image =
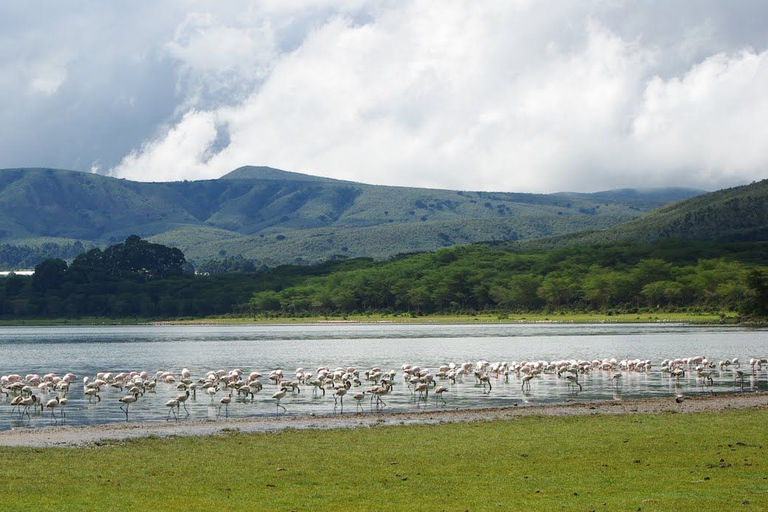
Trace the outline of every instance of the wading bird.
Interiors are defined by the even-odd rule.
[[[217,414],[217,417],[220,416],[220,411],[222,406],[226,407],[225,408],[225,418],[228,417],[228,407],[231,402],[232,398],[232,394],[230,391],[230,394],[225,396],[220,399],[220,403]]]
[[[272,395],[272,398],[276,400],[276,406],[278,416],[279,414],[279,408],[281,408],[286,412],[288,411],[280,403],[281,399],[284,398],[287,392],[287,388],[283,387],[280,390]]]
[[[173,413],[174,418],[178,421],[178,416],[177,411],[179,407],[179,403],[178,399],[169,399],[165,404],[165,406],[169,408],[168,417],[167,415],[167,420],[171,419],[170,418],[171,413]]]
[[[447,404],[443,396],[444,393],[448,391],[448,388],[444,386],[439,386],[435,388],[434,392],[436,397],[435,402],[437,403],[438,399],[442,401],[444,405]]]
[[[119,402],[121,402],[120,409],[124,412],[126,417],[126,421],[128,421],[128,410],[130,405],[138,400],[139,395],[139,391],[134,391],[133,394],[126,395],[119,398]]]

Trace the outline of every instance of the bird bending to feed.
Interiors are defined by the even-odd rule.
[[[574,385],[578,386],[580,392],[581,390],[582,392],[582,385],[579,383],[577,375],[569,374],[564,376],[569,385]]]
[[[734,381],[740,381],[741,389],[741,391],[744,391],[744,377],[747,375],[741,370],[737,369],[735,373],[736,373],[736,376]]]
[[[101,399],[99,394],[100,388],[96,387],[90,387],[85,389],[84,394],[84,395],[88,397],[88,401],[91,402],[93,398],[98,398],[96,399],[100,402]]]
[[[447,404],[443,396],[444,393],[448,391],[448,388],[444,386],[437,386],[434,391],[436,399],[435,401],[442,400],[443,404]]]
[[[479,377],[480,383],[482,384],[484,393],[486,387],[488,388],[487,393],[490,393],[492,389],[492,386],[490,381],[490,377],[487,375],[483,375]]]
[[[361,411],[363,410],[362,401],[364,399],[366,391],[362,391],[354,394],[353,397],[356,402],[356,411],[358,407]]]

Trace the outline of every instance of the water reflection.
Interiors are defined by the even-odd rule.
[[[279,415],[369,414],[396,411],[470,408],[632,398],[646,396],[674,397],[706,393],[766,391],[768,382],[765,366],[752,368],[747,361],[768,356],[768,339],[764,330],[655,324],[651,325],[471,325],[449,326],[444,325],[174,326],[36,328],[0,328],[0,375],[19,374],[21,385],[29,385],[38,402],[31,405],[13,405],[14,396],[29,395],[4,384],[9,396],[0,393],[0,429],[41,427],[57,424],[96,424],[123,421],[179,421]],[[216,378],[217,387],[204,387],[210,371],[221,370],[226,375],[237,367],[243,384],[252,373],[260,373],[261,388],[247,393]],[[343,392],[328,385],[321,387],[312,384],[320,367],[345,370],[354,365],[359,383],[350,376]],[[32,374],[64,376],[68,371],[76,375],[67,389],[29,383]],[[715,367],[685,364],[682,373],[674,374],[663,360],[704,355]],[[403,372],[403,364],[418,365],[434,378],[425,389],[416,389],[418,384]],[[367,381],[365,371],[396,372],[388,392],[376,391],[374,386],[383,386],[379,377]],[[127,381],[117,382],[115,375],[145,372],[138,392],[130,391]],[[452,362],[454,370],[471,361],[472,371],[452,379],[439,368]],[[101,372],[112,373],[96,394],[84,386]],[[622,369],[621,360],[650,361],[650,367]],[[567,360],[576,364],[573,373],[549,365],[554,362]],[[189,369],[189,390],[179,387],[182,367]],[[603,369],[592,361],[616,358],[616,365]],[[285,374],[280,383],[267,378],[278,367]],[[509,362],[503,371],[490,371],[493,363]],[[166,405],[188,391],[190,396],[177,404]],[[718,365],[718,361],[740,359],[742,364]],[[297,378],[296,368],[312,374],[310,378]],[[474,372],[481,361],[489,361],[476,378]],[[532,363],[537,371],[523,370],[524,360]],[[297,382],[276,399],[286,382]],[[57,397],[67,402],[44,407]],[[590,364],[579,371],[580,361]]]

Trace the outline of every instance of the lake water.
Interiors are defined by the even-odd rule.
[[[768,371],[749,368],[749,358],[768,358],[768,331],[729,326],[691,326],[671,324],[579,325],[560,324],[472,325],[321,324],[308,325],[33,327],[0,327],[0,375],[18,374],[75,373],[79,378],[71,385],[64,417],[53,420],[49,411],[23,416],[11,411],[10,398],[0,394],[0,430],[43,427],[55,424],[99,424],[126,420],[118,399],[126,393],[104,387],[100,401],[89,402],[83,394],[82,378],[101,372],[147,371],[152,378],[158,371],[178,372],[187,367],[195,379],[205,377],[206,371],[241,369],[246,374],[255,370],[263,374],[264,389],[252,400],[238,400],[236,395],[225,411],[218,408],[223,391],[211,398],[200,392],[187,402],[188,417],[182,407],[179,422],[191,419],[216,419],[219,412],[233,418],[275,415],[278,410],[271,395],[279,389],[266,378],[271,370],[282,369],[286,379],[293,379],[297,367],[315,373],[318,367],[356,367],[361,373],[374,367],[397,371],[394,390],[385,397],[386,407],[373,407],[367,398],[357,405],[350,395],[371,386],[370,382],[351,389],[340,408],[331,395],[315,397],[307,386],[300,393],[288,394],[281,402],[287,415],[375,413],[426,409],[459,408],[630,398],[648,396],[670,396],[741,391],[742,385],[734,367],[715,367],[710,384],[690,369],[678,380],[660,371],[663,359],[704,356],[711,361],[740,358],[744,392],[768,391]],[[582,391],[553,374],[542,374],[531,381],[530,389],[524,392],[519,374],[490,379],[492,390],[487,393],[471,374],[455,384],[437,382],[449,388],[442,403],[431,393],[425,401],[416,400],[403,379],[403,363],[430,369],[433,376],[441,364],[485,361],[498,362],[590,360],[607,358],[652,360],[651,372],[624,372],[617,381],[611,377],[620,370],[592,371],[579,377]],[[178,394],[175,384],[158,383],[155,392],[146,394],[128,408],[130,421],[166,421],[168,410],[164,403]],[[44,401],[55,395],[37,392]]]

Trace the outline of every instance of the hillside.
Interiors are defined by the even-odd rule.
[[[485,241],[527,240],[611,227],[639,216],[650,209],[670,201],[696,195],[699,191],[675,189],[639,191],[610,191],[593,194],[560,193],[552,195],[455,191],[369,185],[300,174],[264,167],[243,167],[215,180],[156,183],[136,182],[74,171],[46,169],[0,169],[0,245],[22,247],[104,246],[124,240],[130,234],[181,249],[192,262],[238,255],[270,265],[295,262],[317,262],[338,256],[383,258],[401,253],[434,250],[443,247]]]
[[[526,248],[550,248],[572,245],[630,241],[638,243],[649,243],[665,239],[711,242],[749,242],[768,241],[768,179],[751,184],[722,190],[693,197],[658,208],[638,218],[610,228],[514,244]]]

